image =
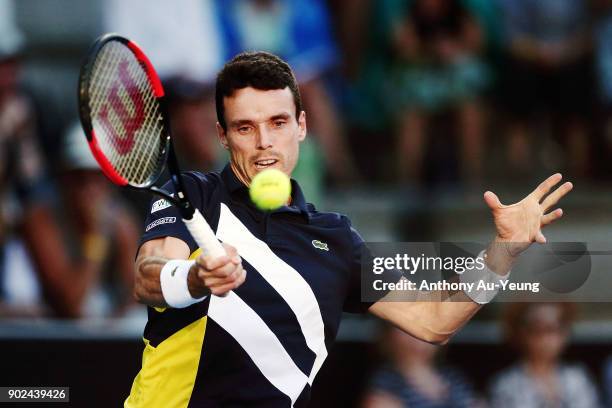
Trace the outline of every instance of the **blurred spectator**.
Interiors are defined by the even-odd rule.
[[[23,46],[23,37],[13,22],[11,3],[4,0],[0,4],[0,76],[0,254],[0,304],[0,313],[13,315],[50,314],[62,317],[79,317],[85,312],[85,302],[106,258],[110,233],[106,231],[110,220],[99,217],[102,211],[93,211],[96,205],[103,209],[108,203],[100,203],[101,195],[94,189],[88,175],[75,172],[89,152],[82,134],[77,134],[84,149],[77,152],[71,147],[65,151],[72,153],[71,166],[65,177],[70,185],[66,202],[68,208],[74,209],[67,222],[60,226],[53,211],[56,195],[46,175],[46,167],[38,145],[36,118],[31,102],[19,86],[20,56]],[[128,254],[123,254],[123,262],[130,265],[126,271],[131,273],[137,235],[134,228],[133,234],[116,234],[117,241]],[[74,226],[77,231],[75,238],[81,256],[72,256],[64,232],[67,226]],[[44,296],[49,312],[39,301],[40,295]],[[130,223],[122,223],[120,229],[129,231]],[[120,214],[113,214],[113,221],[122,221]],[[130,293],[131,277],[126,292]]]
[[[335,181],[342,183],[355,180],[358,176],[343,133],[343,123],[323,80],[323,76],[337,64],[337,51],[331,35],[330,21],[325,3],[321,0],[310,1],[302,0],[217,0],[217,9],[220,14],[221,28],[224,35],[227,60],[243,50],[262,50],[274,53],[286,60],[293,69],[298,80],[310,130],[316,136],[324,154],[328,170]],[[318,171],[312,168],[302,170],[299,163],[296,173]]]
[[[33,133],[16,132],[3,139],[0,131],[0,139],[7,142],[0,151],[9,154],[2,162],[8,165],[2,173],[3,202],[4,216],[0,231],[5,243],[2,247],[5,261],[0,263],[0,281],[7,283],[0,299],[0,315],[53,315],[59,317],[76,317],[121,314],[132,304],[131,288],[133,284],[133,259],[136,249],[138,235],[136,226],[120,202],[108,191],[108,183],[98,171],[79,126],[72,130],[64,149],[63,162],[65,166],[61,178],[65,195],[63,201],[64,219],[60,224],[53,210],[55,199],[50,183],[43,175],[44,166]],[[117,273],[114,297],[103,294],[101,281],[104,266]],[[24,119],[23,112],[13,111],[9,118],[18,122]],[[31,117],[28,122],[20,123],[26,129],[33,123]],[[40,295],[44,296],[47,305],[38,304]]]
[[[45,175],[45,165],[39,148],[35,128],[36,120],[31,102],[22,91],[18,84],[20,71],[20,55],[23,45],[23,37],[13,22],[11,2],[4,0],[0,4],[0,14],[2,21],[0,39],[0,248],[2,255],[0,265],[0,280],[3,284],[0,300],[2,314],[33,314],[44,313],[44,309],[33,302],[41,291],[54,314],[65,317],[78,315],[78,305],[84,294],[81,283],[94,266],[86,260],[71,263],[60,230],[52,214],[53,191]],[[35,272],[38,279],[33,278]]]
[[[460,155],[464,179],[477,182],[482,175],[483,149],[483,113],[478,100],[489,81],[488,70],[480,58],[484,43],[482,31],[476,19],[460,0],[415,0],[396,24],[393,41],[397,64],[394,69],[397,91],[399,134],[398,162],[401,179],[420,182],[430,118],[434,114],[449,111],[458,115],[457,124],[461,139]]]
[[[592,90],[591,36],[588,15],[588,2],[584,0],[502,0],[509,58],[505,68],[505,96],[512,119],[510,124],[509,157],[511,163],[517,170],[528,171],[533,162],[528,134],[534,119],[550,116],[553,134],[565,137],[568,168],[576,175],[585,175],[589,169],[589,139],[587,127]]]
[[[65,137],[63,149],[63,171],[60,178],[62,189],[65,215],[68,221],[63,225],[65,234],[73,233],[74,237],[83,244],[84,255],[98,263],[98,268],[84,282],[85,288],[80,313],[85,316],[118,315],[128,311],[129,307],[136,304],[132,296],[134,261],[138,243],[139,230],[128,207],[113,189],[112,185],[101,172],[88,147],[81,125],[75,122],[70,128]]]
[[[15,315],[47,314],[45,307],[39,304],[39,295],[43,295],[52,315],[63,317],[76,317],[82,315],[84,303],[92,280],[101,268],[106,246],[99,233],[100,223],[91,222],[96,213],[88,213],[78,219],[79,237],[84,243],[83,255],[74,261],[52,209],[55,196],[52,185],[46,177],[46,167],[40,151],[36,129],[36,117],[30,100],[19,87],[20,66],[20,55],[23,48],[23,37],[15,25],[11,2],[4,0],[0,3],[0,73],[0,254],[0,313]],[[93,202],[86,180],[73,180],[74,185],[83,187],[84,199]]]
[[[573,304],[567,303],[557,303],[553,304],[541,303],[515,303],[510,306],[506,314],[505,328],[508,339],[520,352],[521,360],[498,375],[492,383],[491,392],[491,406],[498,408],[507,408],[574,407],[586,408],[599,406],[596,388],[584,369],[579,366],[568,365],[562,361],[561,355],[567,343],[574,312]]]
[[[173,140],[180,162],[181,168],[206,172],[220,169],[224,160],[224,154],[215,131],[216,116],[213,90],[209,87],[204,87],[194,81],[184,77],[169,79],[165,85],[167,91],[170,122]]]
[[[177,77],[183,77],[203,83],[212,82],[223,61],[223,50],[215,13],[214,0],[182,0],[178,2],[169,2],[165,0],[108,0],[104,2],[104,29],[108,32],[117,32],[137,42],[143,49],[151,61],[162,80]]]
[[[119,33],[139,43],[151,61],[163,82],[168,97],[170,120],[178,155],[185,170],[197,170],[206,171],[217,170],[216,165],[220,160],[215,124],[216,120],[214,107],[213,84],[217,71],[222,65],[224,56],[223,39],[219,28],[215,0],[183,0],[179,2],[169,2],[165,0],[135,0],[131,1],[111,0],[104,3],[105,11],[105,30]]]
[[[595,51],[599,96],[602,105],[604,117],[604,124],[605,146],[608,152],[608,158],[612,150],[612,0],[594,0],[594,10],[597,14],[595,37]]]
[[[44,200],[47,195],[47,187],[44,182],[44,167],[35,136],[34,115],[31,102],[19,88],[20,56],[24,42],[23,36],[14,23],[13,1],[1,0],[0,5],[0,303],[4,303],[3,310],[8,304],[22,303],[31,292],[15,284],[9,277],[8,272],[14,268],[21,268],[25,277],[30,266],[23,249],[23,243],[13,237],[12,232],[19,227],[19,218],[30,215],[28,210],[37,207],[36,203]]]
[[[371,380],[370,388],[364,400],[363,408],[385,408],[406,407],[415,408],[472,407],[483,406],[475,397],[472,389],[460,373],[453,369],[436,364],[435,359],[440,347],[419,340],[389,325],[385,330],[380,345],[388,360],[385,367],[375,372]]]
[[[603,369],[603,376],[604,398],[605,406],[612,407],[612,357],[609,357],[605,363]]]

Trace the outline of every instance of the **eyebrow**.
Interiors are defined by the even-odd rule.
[[[287,113],[282,113],[273,116],[268,120],[272,121],[279,120],[279,119],[288,120],[290,117],[291,116]]]
[[[241,119],[239,120],[235,120],[230,122],[230,127],[234,128],[239,127],[243,125],[252,125],[254,121],[247,119]],[[273,121],[281,119],[283,120],[287,120],[289,119],[291,115],[287,113],[284,112],[282,113],[271,116],[268,120],[269,121]]]
[[[235,120],[230,122],[230,126],[233,127],[239,127],[243,125],[251,125],[253,122],[251,120],[245,119],[241,119],[243,120]]]

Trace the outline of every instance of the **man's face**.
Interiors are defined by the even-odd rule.
[[[301,112],[297,121],[295,115],[296,108],[292,93],[288,87],[277,90],[260,90],[250,87],[236,90],[232,96],[224,98],[225,118],[227,126],[226,132],[217,122],[217,129],[222,144],[230,151],[231,163],[232,168],[242,182],[248,185],[257,173],[268,168],[275,168],[290,176],[297,162],[299,154],[299,143],[305,138],[306,132],[305,112]]]

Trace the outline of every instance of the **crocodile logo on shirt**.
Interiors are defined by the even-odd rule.
[[[324,242],[317,240],[313,240],[312,243],[313,246],[318,249],[322,250],[329,251],[328,244]]]

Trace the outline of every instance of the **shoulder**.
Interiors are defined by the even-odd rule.
[[[182,179],[197,185],[209,187],[212,186],[216,186],[222,183],[220,172],[212,172],[204,173],[196,171],[186,171],[181,173]]]
[[[567,364],[560,367],[560,373],[562,378],[568,383],[577,384],[581,383],[590,382],[590,377],[585,367],[579,364]]]
[[[197,193],[201,197],[210,197],[212,192],[222,184],[222,179],[218,172],[213,172],[205,173],[194,171],[183,171],[181,175],[182,184],[187,194],[192,196]],[[164,187],[170,191],[174,191],[174,187],[172,182],[169,179]]]
[[[595,407],[600,406],[599,401],[600,397],[595,383],[586,368],[581,365],[565,365],[560,367],[561,386],[565,389],[572,400],[569,406]]]
[[[438,369],[439,373],[444,377],[451,383],[466,383],[468,382],[467,378],[462,371],[458,368],[453,366],[447,365],[441,365]]]
[[[332,229],[337,230],[342,233],[354,244],[361,244],[364,240],[353,226],[349,217],[341,213],[335,212],[325,212],[317,211],[312,204],[307,204],[309,212],[311,224],[321,228]]]
[[[509,388],[514,388],[518,386],[522,381],[525,377],[523,371],[519,365],[514,365],[499,373],[494,377],[491,383],[491,387],[493,392],[498,391]]]
[[[387,365],[382,367],[377,370],[371,375],[370,382],[370,389],[402,390],[405,386],[405,382],[402,376],[394,369],[390,366]]]
[[[320,226],[328,226],[332,228],[350,228],[351,224],[349,218],[345,215],[340,213],[334,212],[327,212],[317,211],[313,204],[307,204],[312,224],[313,223]]]

